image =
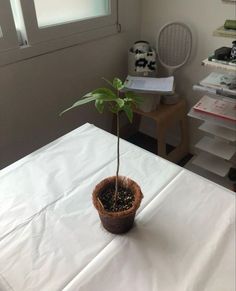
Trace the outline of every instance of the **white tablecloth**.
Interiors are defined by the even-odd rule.
[[[234,193],[171,163],[124,141],[121,141],[121,165],[120,174],[128,176],[138,182],[145,196],[137,215],[135,227],[126,235],[115,236],[107,232],[102,228],[96,211],[92,205],[91,194],[94,187],[100,180],[115,173],[116,163],[116,137],[90,124],[86,124],[6,168],[0,171],[0,290],[29,291],[61,291],[105,291],[109,290],[130,291],[235,291],[235,198]]]

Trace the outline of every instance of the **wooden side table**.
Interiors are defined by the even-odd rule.
[[[180,101],[173,105],[168,105],[162,104],[158,105],[157,110],[150,112],[144,112],[138,109],[134,109],[134,116],[133,123],[131,127],[127,126],[122,128],[123,137],[127,137],[127,136],[132,134],[138,130],[142,116],[149,118],[155,121],[156,125],[157,155],[162,157],[173,162],[177,162],[186,156],[189,152],[189,141],[187,121],[187,108],[185,99],[180,99]],[[166,148],[166,136],[171,127],[175,125],[179,125],[180,129],[180,135],[181,142],[169,153],[167,153]],[[113,119],[113,132],[115,132],[115,122]]]

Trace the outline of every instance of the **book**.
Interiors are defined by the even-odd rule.
[[[174,92],[174,78],[173,76],[165,78],[140,77],[130,76],[128,75],[125,81],[124,86],[124,90],[129,91],[127,90],[136,91],[142,93],[156,93],[173,94]]]
[[[220,100],[209,97],[209,96],[206,95],[201,98],[201,100],[192,108],[196,111],[216,116],[222,118],[227,119],[231,121],[236,122],[236,103],[233,99],[232,101],[228,99]]]

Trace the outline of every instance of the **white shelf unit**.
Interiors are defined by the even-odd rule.
[[[225,141],[217,140],[217,138],[212,138],[205,136],[195,145],[195,147],[212,155],[228,161],[232,159],[236,151],[236,150],[235,146],[227,143]]]
[[[210,123],[205,121],[199,128],[201,130],[209,134],[211,134],[220,138],[227,140],[231,142],[236,142],[236,132],[233,130],[222,126],[216,125],[218,124]]]
[[[191,117],[199,119],[205,121],[200,125],[199,129],[206,133],[204,137],[198,141],[196,145],[195,144],[196,149],[200,150],[200,154],[196,158],[192,160],[192,163],[197,166],[222,177],[226,177],[231,167],[234,167],[236,154],[236,147],[235,143],[236,139],[236,123],[232,123],[227,120],[206,114],[197,112],[191,109],[188,115]],[[213,180],[214,176],[210,175]]]
[[[230,168],[232,165],[231,163],[222,159],[218,158],[217,158],[213,155],[206,153],[202,152],[194,159],[193,159],[192,163],[221,177],[226,177]]]
[[[197,154],[186,166],[186,168],[223,186],[232,189],[235,182],[229,180],[228,175],[230,168],[236,168],[236,122],[219,117],[197,111],[192,108],[189,112],[187,116],[203,121],[199,128],[205,135],[195,146]],[[214,63],[204,59],[203,65],[210,66],[215,69],[224,70],[228,72],[236,72],[236,66],[226,65],[227,64]],[[219,91],[215,92],[212,90],[210,97],[224,100],[225,96],[220,96]],[[199,88],[195,84],[194,89],[204,93],[204,88]]]
[[[201,113],[192,109],[191,109],[189,113],[188,112],[188,116],[207,122],[209,122],[219,126],[224,127],[231,130],[236,130],[236,126],[235,122],[221,118],[208,114],[205,113]]]

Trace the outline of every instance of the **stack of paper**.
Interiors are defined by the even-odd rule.
[[[127,76],[126,80],[124,84],[124,90],[128,90],[135,91],[142,93],[156,93],[173,94],[174,92],[174,78],[173,76],[165,78],[161,78],[141,77]]]

